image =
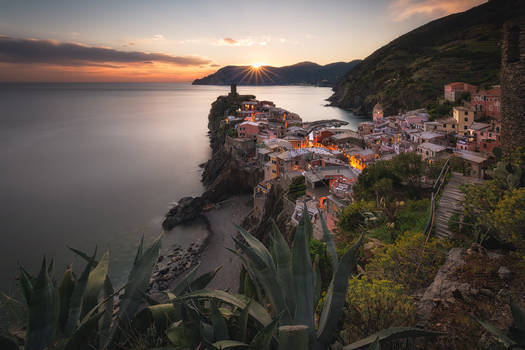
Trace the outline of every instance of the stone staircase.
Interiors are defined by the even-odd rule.
[[[442,238],[452,237],[452,233],[447,226],[450,218],[453,214],[461,211],[462,207],[462,202],[465,198],[464,194],[460,191],[459,186],[463,184],[476,183],[482,182],[482,180],[476,178],[464,176],[460,173],[452,172],[449,180],[445,187],[442,191],[435,217],[434,228],[435,235]]]

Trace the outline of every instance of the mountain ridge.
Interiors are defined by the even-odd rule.
[[[308,61],[303,61],[295,64],[280,67],[266,66],[262,66],[256,69],[249,65],[242,66],[230,65],[223,67],[214,73],[202,78],[193,81],[193,85],[229,85],[233,83],[240,85],[303,85],[332,86],[346,73],[358,64],[362,60],[355,60],[348,62],[336,62],[324,65],[320,65],[316,63]]]
[[[499,75],[501,59],[500,45],[502,34],[501,29],[504,22],[524,14],[525,2],[520,0],[492,0],[467,11],[446,16],[423,25],[401,36],[380,48],[366,58],[342,78],[338,82],[333,89],[334,93],[330,98],[331,104],[361,114],[370,115],[373,107],[377,101],[381,103],[387,115],[402,111],[428,106],[443,94],[443,85],[455,81],[464,81],[475,85],[488,86],[499,83]]]

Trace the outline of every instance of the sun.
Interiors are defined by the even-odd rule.
[[[251,66],[253,69],[258,69],[263,66],[264,66],[264,63],[252,63]]]

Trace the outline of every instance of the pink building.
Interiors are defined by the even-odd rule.
[[[491,89],[487,90],[481,90],[471,95],[471,103],[475,110],[476,115],[477,119],[484,117],[489,117],[494,118],[499,120],[501,117],[501,88],[497,86]]]
[[[454,82],[444,86],[444,98],[449,101],[453,102],[459,99],[463,93],[469,93],[472,95],[477,91],[477,87],[473,85],[467,83],[461,82]]]
[[[245,138],[251,137],[255,137],[258,135],[259,131],[259,127],[258,123],[247,121],[237,125],[237,131],[238,137]]]

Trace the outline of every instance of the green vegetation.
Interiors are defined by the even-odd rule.
[[[349,285],[346,296],[346,306],[344,312],[344,325],[341,336],[346,343],[350,343],[386,328],[413,325],[415,318],[415,306],[412,298],[407,295],[403,286],[387,280],[371,279],[364,277],[354,277],[349,280]]]
[[[305,195],[306,191],[306,185],[304,176],[299,176],[295,178],[294,178],[289,186],[288,194],[288,198],[293,201],[302,196]]]
[[[525,205],[525,151],[517,150],[514,154],[497,164],[493,172],[493,178],[481,185],[473,184],[466,186],[462,189],[465,193],[464,222],[469,223],[470,231],[478,236],[480,240],[491,237],[501,241],[509,242],[524,247],[525,239],[525,213],[524,209]]]
[[[402,285],[409,291],[413,291],[419,288],[427,287],[433,280],[436,273],[444,261],[446,253],[444,244],[441,240],[430,238],[427,242],[425,236],[420,233],[405,233],[393,244],[386,245],[383,250],[376,254],[366,266],[366,270],[369,275],[374,278],[390,280]]]
[[[501,60],[500,43],[502,36],[502,24],[509,19],[522,15],[525,7],[522,1],[516,0],[505,1],[490,1],[463,13],[444,17],[422,26],[394,40],[376,51],[353,69],[336,85],[334,95],[330,98],[333,103],[344,108],[353,109],[358,113],[370,115],[375,104],[380,101],[387,115],[392,115],[401,110],[411,110],[431,104],[443,95],[443,86],[449,82],[462,81],[481,86],[498,84]]]
[[[77,250],[73,251],[86,261],[86,267],[79,278],[68,268],[59,286],[52,278],[53,265],[44,261],[37,277],[33,277],[22,268],[20,278],[25,304],[6,296],[4,302],[13,318],[10,329],[0,333],[1,349],[20,350],[21,345],[26,350],[63,349],[199,349],[215,350],[236,347],[258,349],[278,349],[280,344],[293,344],[298,350],[327,349],[341,332],[339,322],[349,302],[355,303],[359,314],[347,314],[346,326],[355,327],[350,322],[365,322],[379,316],[380,309],[394,307],[398,317],[405,317],[406,322],[384,320],[381,325],[410,323],[408,300],[399,294],[399,287],[385,281],[359,282],[348,282],[349,275],[355,271],[362,237],[339,258],[324,219],[322,219],[325,244],[312,240],[311,219],[305,209],[290,248],[276,226],[268,248],[253,236],[239,227],[240,236],[234,239],[239,250],[231,250],[242,259],[245,271],[241,286],[241,294],[205,289],[219,269],[197,276],[197,266],[181,279],[174,289],[165,292],[166,303],[159,303],[146,294],[153,266],[159,258],[160,238],[147,248],[140,244],[127,282],[122,288],[114,290],[108,275],[109,251],[96,261],[96,252],[91,256]],[[440,334],[413,328],[391,328],[359,341],[358,346],[379,346],[394,339],[424,336],[432,337]],[[385,297],[384,302],[367,315],[369,309],[363,303],[363,295],[347,289],[353,283],[363,284],[362,291],[368,290],[376,291],[370,295],[378,300],[379,293]],[[320,267],[327,264],[333,273],[326,290],[322,287]],[[117,295],[121,295],[117,308],[113,302]],[[380,329],[368,327],[366,333]],[[317,307],[322,294],[323,306]],[[360,324],[355,329],[364,329]]]

